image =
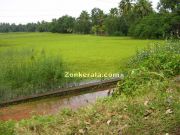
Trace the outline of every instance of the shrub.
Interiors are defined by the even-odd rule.
[[[145,68],[138,68],[136,69],[135,69],[128,71],[124,79],[125,80],[120,81],[118,84],[118,88],[116,92],[115,91],[115,95],[118,94],[118,95],[122,93],[127,94],[125,95],[132,96],[134,92],[134,91],[141,87],[145,85],[148,85],[150,87],[155,80],[158,80],[163,81],[167,79],[163,76],[165,75],[160,73],[155,72],[151,72],[149,71]]]
[[[179,41],[175,42],[169,41],[164,44],[166,45],[155,44],[151,46],[150,46],[142,51],[137,51],[137,54],[129,60],[127,65],[130,65],[127,67],[131,68],[144,67],[151,71],[156,72],[161,72],[167,76],[176,75],[180,74],[180,43]]]
[[[160,81],[166,80],[166,78],[173,76],[179,75],[180,73],[180,42],[169,42],[164,45],[161,45],[157,44],[148,48],[144,49],[143,51],[137,52],[137,54],[129,60],[127,68],[128,68],[125,73],[126,74],[124,80],[118,83],[118,87],[114,95],[124,93],[127,95],[132,96],[135,90],[144,85],[148,85],[150,87],[155,80]]]

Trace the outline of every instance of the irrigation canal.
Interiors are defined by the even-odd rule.
[[[69,108],[74,110],[87,105],[90,104],[94,103],[97,99],[108,96],[110,95],[119,79],[111,79],[113,80],[109,80],[98,82],[94,82],[89,84],[85,84],[80,86],[70,88],[62,90],[58,90],[52,93],[48,93],[41,95],[33,96],[21,99],[17,99],[12,101],[6,102],[1,104],[0,111],[0,120],[5,121],[10,120],[14,120],[19,121],[17,120],[27,119],[33,116],[34,115],[49,115],[56,114],[61,110],[65,108]]]

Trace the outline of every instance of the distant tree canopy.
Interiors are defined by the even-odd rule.
[[[112,8],[110,11],[110,12],[107,16],[105,20],[105,30],[108,35],[121,36],[126,36],[128,33],[128,25],[124,17],[125,16],[120,16],[119,10],[116,8]]]
[[[55,33],[72,33],[74,28],[75,22],[75,18],[65,15],[67,16],[63,16],[56,20],[57,19],[52,20],[52,24],[51,22],[50,27],[49,31]]]
[[[76,19],[74,31],[78,33],[85,34],[89,34],[91,30],[91,18],[87,11],[82,11],[79,17]]]
[[[180,1],[178,0],[160,0],[160,2],[158,4],[158,9],[160,9],[162,11],[168,11],[166,12],[170,11],[174,12],[178,10],[180,10]]]
[[[102,9],[96,8],[92,9],[90,14],[86,11],[82,11],[79,17],[75,18],[67,15],[61,17],[57,19],[54,19],[50,22],[45,22],[45,21],[34,23],[29,23],[25,25],[19,24],[20,25],[5,23],[0,23],[0,33],[11,32],[42,32],[65,33],[69,33],[88,34],[118,36],[132,36],[138,38],[158,39],[163,38],[167,38],[171,36],[178,38],[180,38],[180,4],[179,0],[160,0],[157,7],[158,11],[154,11],[152,7],[152,3],[148,0],[121,0],[117,8],[111,8],[108,14],[105,14]]]

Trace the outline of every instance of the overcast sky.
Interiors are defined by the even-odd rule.
[[[107,13],[108,13],[109,9],[113,7],[117,7],[120,0],[0,0],[0,22],[6,22],[19,24],[20,23],[24,24],[30,22],[35,22],[44,20],[47,21],[51,21],[53,17],[54,18],[57,18],[63,15],[67,14],[76,17],[80,14],[82,10],[87,10],[90,14],[91,8],[92,10],[95,6],[103,10]],[[156,8],[156,6],[159,0],[151,0],[153,3],[153,7]]]

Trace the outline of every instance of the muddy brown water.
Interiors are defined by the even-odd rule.
[[[0,120],[5,121],[10,120],[14,120],[18,121],[23,119],[27,119],[33,116],[34,115],[49,115],[58,113],[58,112],[64,108],[69,108],[74,110],[81,107],[94,103],[97,99],[108,96],[110,91],[113,89],[111,88],[107,89],[106,89],[93,92],[89,93],[82,93],[65,96],[53,97],[48,98],[19,104],[15,105],[11,105],[6,107],[0,108]]]

